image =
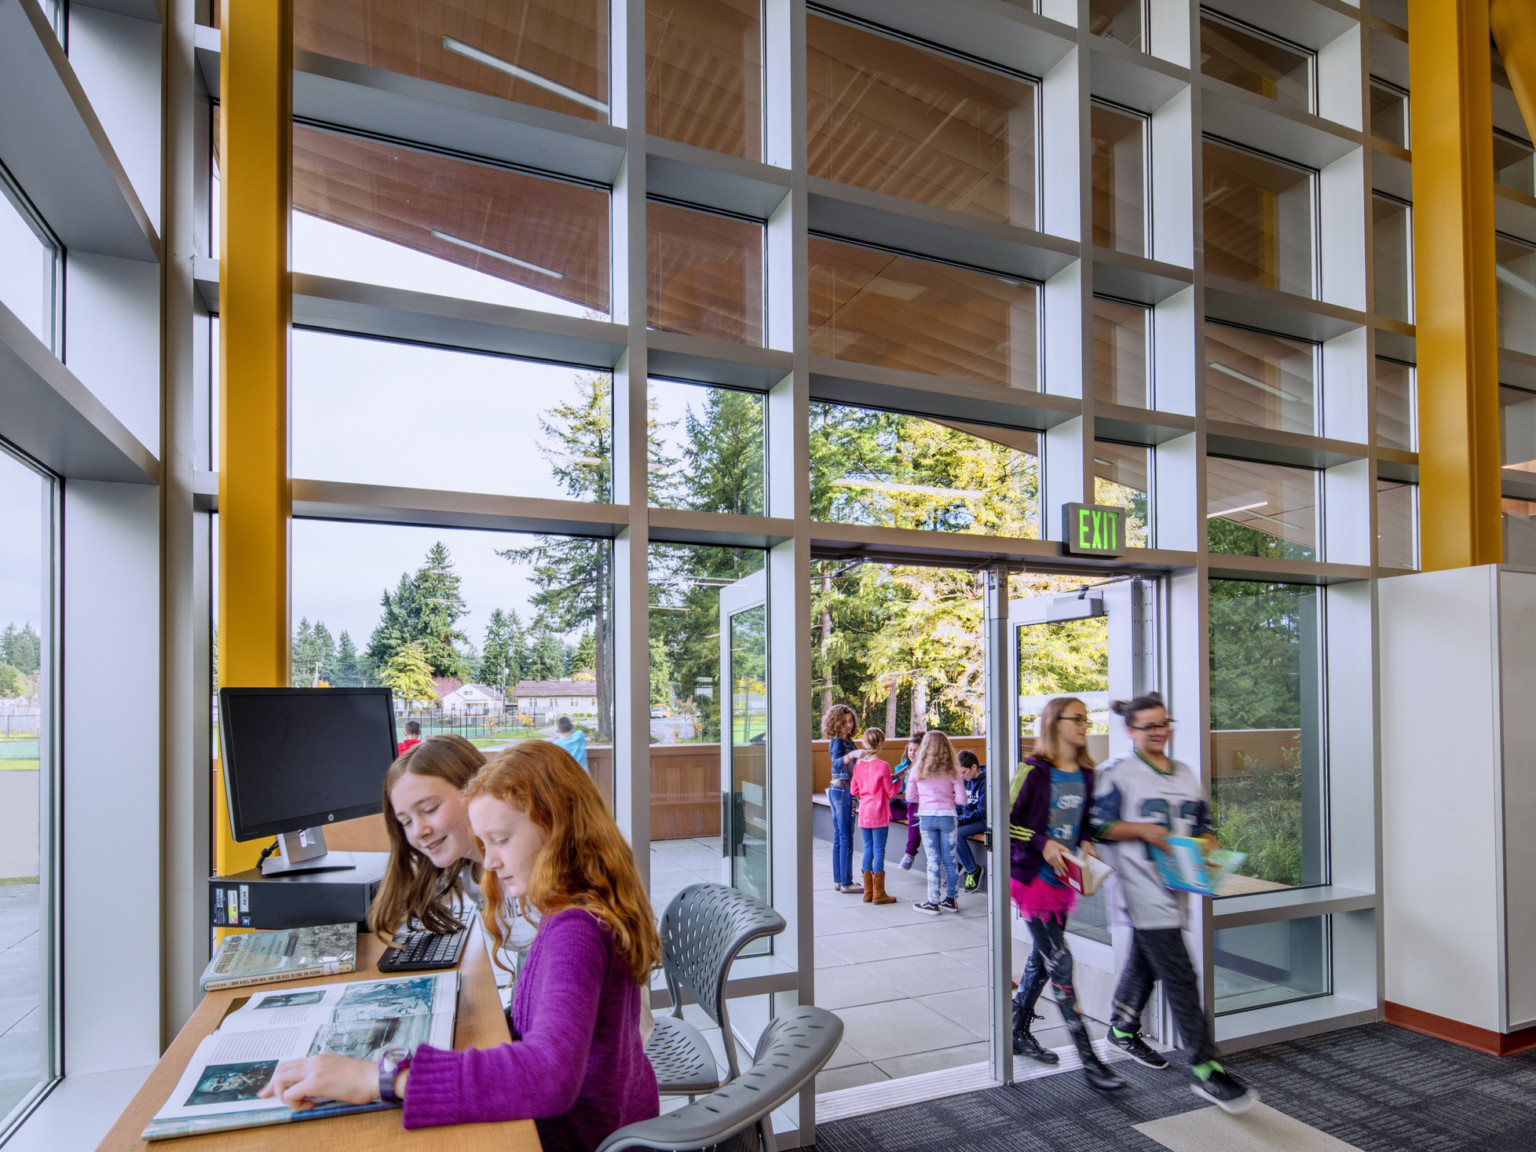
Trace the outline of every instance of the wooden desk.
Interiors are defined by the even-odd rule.
[[[404,1131],[398,1109],[203,1135],[146,1143],[139,1135],[172,1092],[199,1042],[218,1026],[233,998],[252,995],[253,988],[209,992],[99,1147],[98,1152],[140,1152],[152,1148],[164,1152],[240,1152],[291,1147],[296,1141],[314,1141],[330,1152],[358,1152],[385,1149],[418,1152],[541,1152],[533,1121],[459,1125]],[[466,944],[459,970],[461,975],[455,1040],[457,1049],[493,1047],[509,1041],[510,1035],[498,995],[493,972],[478,923]],[[341,983],[381,977],[374,966],[384,946],[369,933],[359,936],[359,971],[343,975],[298,982],[304,984]],[[257,989],[274,989],[281,986],[273,983]]]

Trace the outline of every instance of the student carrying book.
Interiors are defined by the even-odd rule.
[[[448,1051],[423,1044],[412,1053],[392,1048],[376,1062],[326,1054],[279,1063],[262,1095],[278,1097],[300,1111],[322,1098],[353,1103],[402,1101],[405,1128],[533,1118],[544,1152],[591,1152],[618,1127],[659,1115],[658,1081],[642,1046],[639,1027],[641,996],[660,957],[660,941],[648,897],[631,852],[592,779],[567,753],[547,741],[529,740],[512,745],[491,760],[466,788],[471,828],[484,846],[487,929],[498,942],[505,938],[504,894],[520,898],[537,913],[538,929],[512,1001],[512,1042],[488,1050]]]
[[[1010,782],[1010,888],[1014,903],[1025,919],[1033,944],[1013,1001],[1013,1051],[1050,1065],[1060,1062],[1057,1054],[1043,1047],[1031,1033],[1035,1007],[1048,981],[1052,986],[1056,1003],[1080,1058],[1085,1076],[1092,1088],[1108,1091],[1125,1087],[1125,1080],[1098,1060],[1078,1005],[1073,977],[1073,957],[1066,940],[1066,921],[1076,901],[1075,891],[1065,883],[1066,857],[1078,851],[1089,833],[1089,805],[1095,793],[1094,763],[1087,749],[1089,718],[1083,700],[1058,696],[1045,704],[1034,749]]]
[[[1113,711],[1123,718],[1136,750],[1102,767],[1095,788],[1091,822],[1096,838],[1111,843],[1116,871],[1133,931],[1130,953],[1115,992],[1109,1041],[1149,1068],[1166,1069],[1169,1061],[1140,1038],[1141,1016],[1156,982],[1161,981],[1183,1045],[1191,1060],[1195,1092],[1229,1112],[1243,1112],[1254,1104],[1254,1094],[1223,1066],[1207,1022],[1194,970],[1181,935],[1187,913],[1186,896],[1165,886],[1153,852],[1168,849],[1167,836],[1203,837],[1208,851],[1217,847],[1202,786],[1188,766],[1165,755],[1172,725],[1160,695],[1153,693],[1112,704]]]

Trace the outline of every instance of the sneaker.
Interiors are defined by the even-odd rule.
[[[968,892],[976,892],[979,888],[980,883],[984,872],[984,866],[978,865],[975,869],[965,874],[964,883],[964,889]]]
[[[914,862],[914,856],[911,854],[904,854],[899,866],[903,870],[910,870]]]
[[[929,915],[937,916],[940,911],[940,905],[927,901],[913,903],[914,910]]]
[[[1195,1094],[1212,1102],[1227,1112],[1235,1114],[1247,1111],[1257,1100],[1256,1095],[1237,1078],[1227,1071],[1219,1064],[1215,1064],[1208,1076],[1198,1078],[1191,1087]]]
[[[938,907],[942,910],[959,914],[959,910],[956,897],[947,897],[939,903]]]
[[[1125,1052],[1138,1063],[1153,1069],[1162,1070],[1169,1067],[1169,1062],[1163,1055],[1151,1047],[1135,1032],[1123,1035],[1112,1026],[1106,1037],[1108,1043]]]

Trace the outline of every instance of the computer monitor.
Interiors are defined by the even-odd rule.
[[[351,858],[341,853],[327,854],[322,827],[333,822],[381,812],[382,779],[397,753],[392,694],[389,688],[224,688],[219,691],[222,762],[230,822],[235,840],[243,841],[276,835],[279,843],[278,855],[263,864],[263,873],[351,868]]]

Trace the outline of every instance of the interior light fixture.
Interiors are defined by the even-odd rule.
[[[1295,402],[1306,402],[1311,398],[1292,394],[1220,362],[1207,361],[1207,367],[1283,400]]]
[[[478,253],[557,280],[564,280],[564,274],[520,259],[473,242],[433,229],[430,234],[432,238]]]
[[[524,81],[551,93],[572,101],[606,116],[610,111],[607,103],[510,62],[445,34],[443,44],[445,49],[513,77]]]
[[[1233,514],[1267,506],[1267,501],[1262,500],[1257,502],[1232,508],[1211,512],[1207,514],[1207,518],[1225,517]]]
[[[985,491],[956,489],[921,485],[914,485],[843,477],[831,481],[832,486],[856,489],[865,489],[896,494],[925,495],[966,499],[980,499],[987,495]]]

